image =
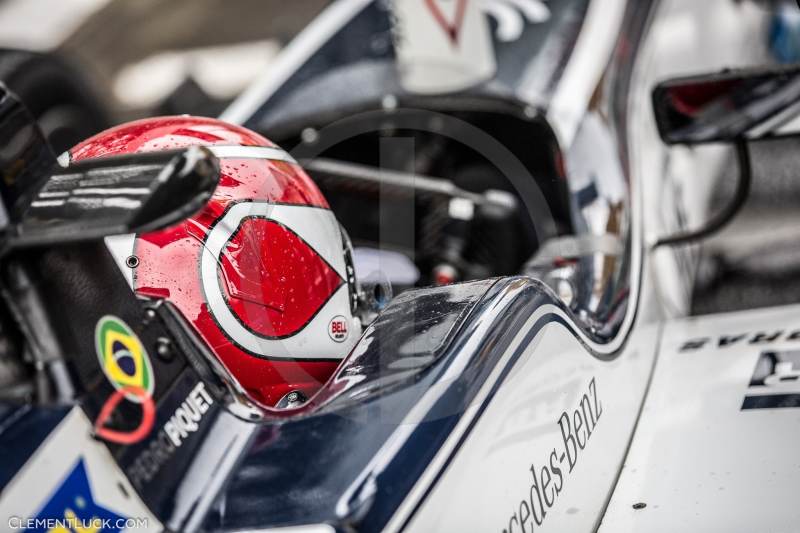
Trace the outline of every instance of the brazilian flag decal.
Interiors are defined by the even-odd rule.
[[[112,385],[118,390],[128,387],[135,387],[149,396],[153,394],[155,384],[152,366],[148,355],[140,340],[122,320],[114,316],[106,315],[98,321],[95,331],[95,345],[101,368]],[[143,400],[140,395],[129,393],[124,396],[129,400],[139,403]]]

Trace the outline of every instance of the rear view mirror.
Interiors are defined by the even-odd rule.
[[[764,68],[740,70],[727,70],[717,73],[670,79],[659,84],[653,92],[653,104],[657,126],[662,140],[669,145],[679,144],[690,145],[709,143],[731,143],[735,146],[740,175],[735,194],[727,206],[698,228],[662,237],[654,243],[654,247],[685,244],[697,241],[715,233],[732,220],[744,204],[749,194],[752,173],[748,143],[753,140],[782,137],[800,133],[800,67],[795,66],[786,68]]]
[[[59,165],[38,125],[20,100],[0,83],[0,209],[0,255],[13,248],[38,247],[100,240],[106,236],[153,231],[176,223],[190,216],[202,208],[215,190],[219,180],[219,162],[207,148],[194,146],[185,149],[99,158],[75,163],[64,169]]]
[[[56,172],[43,181],[33,194],[31,200],[12,221],[9,247],[22,247],[51,245],[98,240],[111,235],[148,232],[174,224],[190,216],[202,208],[215,190],[219,179],[218,161],[208,149],[194,146],[187,149],[101,158],[77,163]]]
[[[717,142],[729,142],[787,135],[800,131],[800,126],[795,121],[800,114],[800,67],[785,68],[734,70],[728,70],[718,73],[671,79],[661,83],[654,90],[653,101],[658,130],[663,141],[668,144],[697,144]]]

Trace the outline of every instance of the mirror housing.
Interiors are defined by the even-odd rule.
[[[12,248],[55,245],[100,240],[107,236],[154,231],[175,224],[199,211],[213,194],[220,178],[218,161],[207,148],[193,146],[186,149],[100,158],[76,163],[57,171],[44,180],[33,194],[31,200],[12,221],[8,245]]]
[[[218,159],[206,148],[194,146],[178,150],[104,157],[75,163],[65,167],[60,166],[52,150],[33,117],[19,99],[0,82],[0,208],[0,257],[10,249],[51,246],[99,241],[108,236],[153,231],[176,223],[199,211],[215,191],[220,178]]]
[[[786,68],[727,70],[717,73],[669,79],[656,86],[653,93],[653,104],[658,130],[663,141],[668,145],[681,144],[690,145],[720,142],[730,142],[791,135],[800,131],[800,122],[794,120],[800,117],[800,67],[794,66]]]

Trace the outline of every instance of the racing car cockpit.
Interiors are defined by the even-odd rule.
[[[340,363],[337,359],[312,393],[265,400],[254,395],[188,322],[216,318],[209,302],[199,301],[197,316],[183,317],[173,302],[186,287],[134,295],[129,280],[145,270],[137,254],[110,254],[104,238],[174,228],[207,205],[215,190],[238,185],[228,172],[220,181],[220,152],[198,147],[71,162],[59,169],[44,155],[36,182],[24,187],[19,213],[8,203],[11,221],[0,280],[9,309],[1,318],[16,326],[18,373],[27,373],[27,391],[9,396],[49,407],[60,402],[84,422],[84,431],[123,474],[122,490],[136,494],[158,522],[171,530],[243,530],[264,526],[335,522],[340,529],[382,530],[422,474],[462,432],[474,405],[481,409],[537,334],[554,321],[567,325],[571,335],[600,359],[620,347],[634,312],[627,306],[639,282],[625,148],[629,50],[610,35],[615,68],[597,84],[581,82],[585,64],[575,52],[589,1],[571,0],[548,4],[547,13],[528,11],[518,25],[500,17],[483,29],[483,42],[463,57],[456,54],[459,29],[450,27],[431,50],[404,47],[408,33],[423,27],[412,13],[393,12],[389,1],[340,2],[286,50],[280,63],[222,117],[274,140],[309,174],[345,232],[330,222],[340,254],[349,234],[362,330]],[[215,271],[213,257],[201,293],[222,292],[229,280]],[[327,345],[342,339],[344,312],[321,326]],[[209,251],[211,238],[215,224],[195,225],[187,232]],[[426,61],[439,65],[460,62],[447,76],[432,79]],[[257,287],[228,284],[249,305]],[[338,287],[349,288],[349,258],[343,259]],[[648,12],[637,5],[629,8],[630,27]],[[219,336],[217,341],[247,348],[238,338]],[[271,212],[248,212],[252,219],[276,218]],[[237,247],[235,226],[222,244]],[[30,126],[20,118],[9,137]],[[462,24],[474,24],[474,2]],[[267,360],[275,354],[249,352],[254,359]],[[249,326],[233,318],[228,322],[244,331]],[[236,208],[217,212],[220,222]],[[21,161],[39,162],[29,151]]]
[[[272,71],[222,117],[268,134],[300,160],[325,195],[354,242],[356,267],[363,281],[397,294],[408,288],[523,274],[546,282],[590,330],[612,335],[624,313],[629,255],[629,192],[615,122],[621,118],[615,79],[606,79],[591,90],[586,118],[565,116],[565,68],[575,46],[589,2],[573,0],[548,5],[544,13],[524,13],[519,28],[487,7],[492,24],[485,35],[472,26],[468,15],[460,31],[470,31],[470,60],[458,55],[450,42],[437,43],[423,16],[380,2],[369,2],[309,57],[302,56],[303,42],[276,71],[292,73],[278,84]],[[495,59],[483,60],[479,48],[488,48]],[[425,49],[414,46],[416,42],[429,43]]]

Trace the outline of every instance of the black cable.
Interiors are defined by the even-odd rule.
[[[698,229],[675,234],[659,239],[653,247],[682,245],[701,240],[717,232],[730,222],[739,212],[749,196],[752,178],[752,171],[749,151],[746,140],[740,139],[735,142],[735,147],[739,169],[739,179],[734,197],[726,207],[704,225]]]

